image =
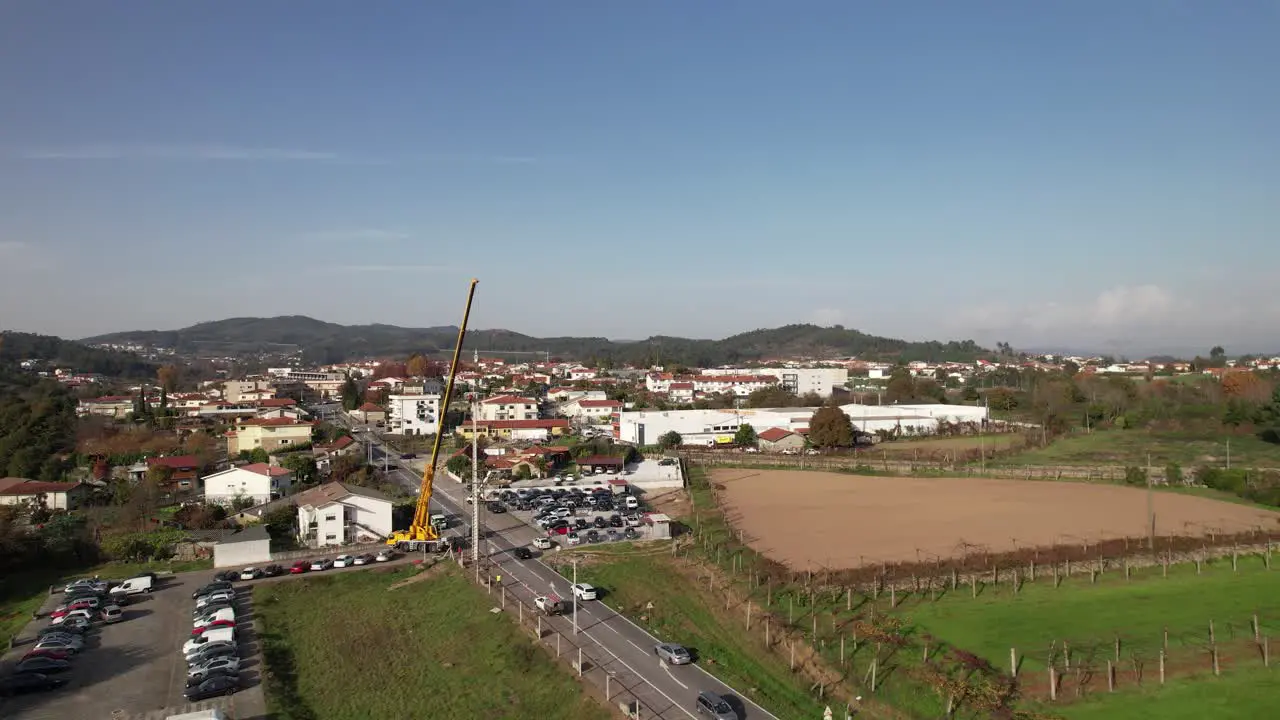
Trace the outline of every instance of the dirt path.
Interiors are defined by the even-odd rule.
[[[796,568],[852,568],[875,562],[903,562],[956,556],[977,551],[1004,552],[1030,547],[1146,536],[1149,527],[1148,494],[1144,489],[1079,483],[966,478],[917,478],[862,476],[817,472],[732,469],[713,469],[711,481],[723,485],[721,496],[731,523],[744,531],[751,545],[768,557]],[[1196,535],[1278,528],[1280,513],[1195,496],[1158,492],[1150,494],[1157,535]]]

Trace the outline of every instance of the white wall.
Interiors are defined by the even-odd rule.
[[[216,568],[232,567],[241,568],[269,562],[271,558],[269,539],[255,541],[246,541],[214,545],[214,563]]]
[[[314,520],[317,524],[314,543],[318,546],[331,546],[343,544],[349,537],[353,540],[361,528],[351,527],[348,534],[349,523],[358,523],[373,532],[388,536],[392,531],[392,502],[352,494],[318,508],[298,507],[299,527],[304,534],[310,533],[310,523]]]
[[[422,394],[420,395],[392,395],[388,397],[387,410],[388,430],[394,434],[417,435],[435,434],[439,427],[439,411],[440,395]]]
[[[288,487],[289,475],[269,477],[253,472],[237,468],[204,477],[204,494],[206,502],[228,505],[239,496],[251,497],[257,505],[269,502],[272,498],[273,480],[278,491]]]
[[[502,420],[515,420],[538,419],[538,408],[537,404],[511,402],[507,403],[489,403],[481,402],[480,407],[479,419],[491,421]]]

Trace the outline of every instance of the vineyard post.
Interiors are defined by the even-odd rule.
[[[1057,697],[1057,685],[1058,685],[1056,668],[1052,665],[1048,667],[1050,699],[1052,701],[1056,701]]]
[[[1159,653],[1159,681],[1162,686],[1165,684],[1165,661],[1166,655],[1165,650],[1162,649]]]
[[[1018,675],[1017,653],[1016,648],[1010,647],[1010,673],[1012,678],[1016,679]],[[926,656],[927,654],[927,645],[926,647]]]

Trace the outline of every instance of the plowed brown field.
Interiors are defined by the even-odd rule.
[[[844,569],[880,562],[926,561],[983,551],[993,553],[1129,537],[1142,538],[1148,534],[1148,494],[1146,489],[1077,483],[964,478],[916,478],[863,476],[820,472],[731,469],[712,469],[711,480],[724,486],[720,494],[731,522],[744,531],[751,545],[766,556],[797,569]],[[1276,530],[1280,514],[1244,505],[1167,492],[1151,493],[1157,535],[1189,536],[1248,531],[1257,528]]]

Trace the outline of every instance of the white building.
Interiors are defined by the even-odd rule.
[[[293,498],[297,505],[300,536],[311,547],[331,546],[346,543],[380,540],[392,534],[392,501],[383,494],[367,488],[335,482],[330,482],[299,494]]]
[[[582,420],[595,422],[610,418],[614,412],[621,412],[623,405],[620,401],[604,399],[592,399],[580,398],[563,403],[559,407],[559,412],[566,417]]]
[[[750,369],[728,368],[702,370],[702,376],[773,376],[786,389],[798,396],[813,392],[822,397],[829,397],[835,387],[844,388],[848,381],[848,369],[841,367],[825,367],[821,368],[757,368]]]
[[[771,428],[779,428],[793,432],[807,432],[810,419],[817,408],[769,408],[763,409],[711,410],[685,410],[621,412],[616,427],[616,439],[643,446],[656,444],[660,436],[672,431],[679,433],[684,443],[690,445],[729,443],[741,424],[749,424],[758,432]],[[857,430],[873,434],[880,430],[889,431],[898,428],[908,434],[930,434],[936,432],[940,421],[956,422],[980,422],[987,417],[987,407],[951,405],[892,405],[876,406],[849,404],[841,407]]]
[[[271,559],[270,538],[265,526],[256,524],[238,531],[217,542],[213,549],[215,568],[241,568],[268,563]]]
[[[538,420],[538,400],[511,395],[501,395],[481,401],[479,419],[486,421],[511,420]]]
[[[262,463],[255,463],[229,469],[203,477],[205,502],[214,504],[229,505],[238,498],[251,498],[255,505],[262,504],[282,495],[290,487],[292,480],[291,472],[283,468]]]
[[[386,406],[388,433],[405,435],[427,435],[434,434],[439,430],[440,414],[440,396],[431,394],[418,394],[416,395],[390,395]]]

